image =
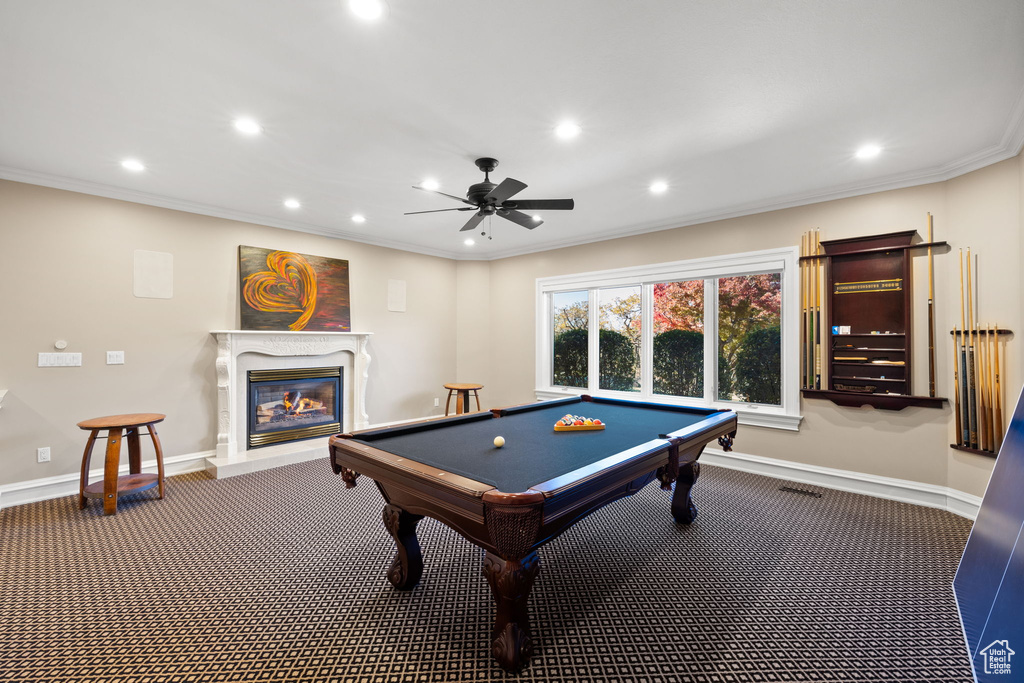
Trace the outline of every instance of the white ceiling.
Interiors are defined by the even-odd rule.
[[[387,17],[371,24],[352,16],[343,0],[91,0],[3,0],[0,4],[0,177],[463,259],[488,259],[943,179],[1016,155],[1024,143],[1024,4],[1021,0],[697,1],[519,0],[515,2],[390,0]],[[437,178],[442,191],[459,196],[482,178],[472,161],[483,155],[501,160],[492,180],[513,177],[530,185],[519,198],[575,198],[576,210],[544,212],[545,224],[532,231],[492,218],[493,238],[466,248],[459,230],[469,215],[457,212],[404,216],[402,212],[459,206],[451,200],[410,188],[427,177]],[[231,128],[234,117],[251,115],[265,127],[262,136],[244,137]],[[576,120],[584,132],[571,142],[557,139],[552,130],[563,119]],[[885,147],[871,162],[853,158],[856,148],[869,141]],[[134,175],[119,166],[126,156],[141,159],[148,170]],[[655,197],[646,189],[655,178],[668,181],[670,191]],[[304,203],[298,212],[281,206],[287,196]],[[366,224],[351,223],[354,212],[367,215]]]

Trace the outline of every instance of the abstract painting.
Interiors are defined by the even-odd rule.
[[[239,245],[239,269],[241,300],[241,330],[350,331],[350,306],[348,261],[284,251]]]

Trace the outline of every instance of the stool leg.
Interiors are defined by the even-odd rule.
[[[454,391],[450,389],[447,396],[446,401],[446,405],[445,414],[446,418],[449,415],[451,398]]]
[[[460,390],[458,392],[457,405],[456,410],[457,414],[461,414],[467,412],[468,404],[468,391]]]
[[[473,390],[473,394],[476,399],[477,409],[478,412],[481,411],[481,406],[478,392],[477,390]]]
[[[79,505],[80,509],[86,508],[85,488],[88,484],[88,477],[93,449],[97,438],[99,430],[92,430],[84,450],[80,480],[80,496]]]
[[[158,485],[159,499],[164,499],[164,467],[161,443],[154,425],[152,423],[147,425],[151,437],[155,452],[158,471]]]
[[[128,443],[129,457],[129,469],[130,473],[135,474],[141,473],[141,455],[139,437],[139,428],[134,426],[126,428],[126,435]]]
[[[104,473],[104,492],[103,503],[105,515],[115,514],[117,510],[117,496],[119,460],[122,437],[122,429],[118,427],[109,429],[107,439]]]

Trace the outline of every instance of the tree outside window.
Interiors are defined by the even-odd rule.
[[[623,391],[640,391],[641,295],[639,286],[599,290],[600,331],[599,335],[599,389]]]
[[[657,394],[700,398],[704,397],[704,313],[705,281],[701,279],[679,282],[658,283],[653,286],[653,391]]]
[[[718,278],[718,325],[720,377],[718,399],[723,400],[775,405],[781,405],[781,273],[767,273],[763,274]]]

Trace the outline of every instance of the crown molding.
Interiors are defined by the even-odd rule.
[[[409,244],[403,241],[376,238],[333,228],[264,216],[82,180],[4,166],[0,166],[0,179],[4,179],[225,219],[251,223],[459,261],[490,261],[633,236],[887,191],[946,181],[1017,156],[1024,147],[1024,87],[1022,87],[1008,116],[1004,132],[999,143],[945,164],[856,184],[837,186],[719,209],[680,216],[671,220],[638,225],[624,230],[609,230],[581,239],[568,239],[544,243],[534,247],[500,250],[487,254],[473,254]]]
[[[450,259],[454,258],[452,252],[376,238],[333,228],[233,210],[222,207],[193,202],[77,179],[4,166],[0,166],[0,179],[47,187],[201,215],[312,234],[420,254]]]

